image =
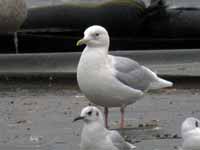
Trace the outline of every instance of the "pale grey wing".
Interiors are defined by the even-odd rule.
[[[111,56],[112,58],[113,66],[116,71],[116,75],[115,75],[118,80],[124,84],[125,84],[135,89],[142,90],[142,91],[147,90],[151,83],[152,82],[155,80],[153,76],[142,66],[135,61],[131,59],[123,57]]]
[[[109,131],[109,136],[114,146],[117,147],[118,150],[131,150],[136,148],[136,146],[135,146],[130,143],[126,142],[122,136],[116,131],[112,130],[113,131]]]

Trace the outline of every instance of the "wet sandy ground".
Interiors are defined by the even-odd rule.
[[[8,79],[6,80],[0,80],[0,149],[18,150],[30,150],[34,149],[41,150],[78,150],[79,147],[82,122],[72,123],[73,118],[79,115],[81,109],[89,103],[84,96],[80,93],[74,82],[59,82],[55,83],[52,81],[42,80],[34,80]],[[193,116],[199,118],[200,114],[200,94],[199,89],[169,89],[150,93],[142,99],[134,104],[129,106],[126,110],[126,118],[127,128],[121,131],[125,138],[136,145],[138,150],[172,150],[181,145],[180,132],[180,126],[185,117]],[[109,116],[111,128],[118,128],[119,109],[114,108],[110,110],[110,116]]]

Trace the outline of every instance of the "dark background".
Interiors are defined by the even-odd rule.
[[[68,8],[61,4],[69,4],[69,2],[77,3],[91,2],[91,0],[82,1],[82,0],[27,0],[27,4],[29,9],[28,18],[22,26],[20,31],[15,35],[12,33],[0,35],[1,44],[0,45],[1,53],[43,53],[66,52],[72,52],[81,51],[83,47],[76,47],[76,41],[82,37],[84,29],[89,26],[95,24],[100,24],[107,28],[111,37],[111,45],[110,49],[114,51],[117,50],[130,50],[171,49],[188,49],[199,48],[200,38],[200,9],[197,7],[200,5],[200,1],[196,0],[189,1],[185,0],[165,0],[166,3],[164,7],[158,7],[152,10],[148,10],[144,13],[127,7],[125,8],[113,8],[101,9],[95,12],[95,8],[91,11],[86,9]],[[147,8],[149,5],[149,0],[144,0]],[[99,21],[94,21],[101,17],[104,18]],[[95,0],[99,2],[109,0]],[[110,17],[115,19],[110,21]],[[105,12],[100,14],[99,12]],[[66,3],[62,2],[66,1]]]

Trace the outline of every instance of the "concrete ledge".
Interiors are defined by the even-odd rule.
[[[50,75],[70,75],[74,76],[76,73],[76,69],[79,58],[81,53],[49,53],[45,54],[12,54],[0,55],[0,75],[13,75],[11,76],[20,75],[45,75],[43,76]],[[112,54],[117,55],[129,57],[134,59],[138,61],[142,64],[149,67],[156,72],[161,75],[174,76],[200,76],[200,50],[196,49],[194,50],[165,50],[133,51],[119,51],[111,52]]]

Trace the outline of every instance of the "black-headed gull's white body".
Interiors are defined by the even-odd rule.
[[[88,106],[88,107],[83,108],[79,117],[75,118],[74,121],[81,120],[85,121],[84,122],[84,124],[81,136],[81,140],[80,149],[83,150],[131,150],[136,148],[136,146],[135,146],[130,143],[125,141],[124,139],[117,131],[113,130],[109,130],[104,127],[104,121],[103,116],[100,110],[96,107],[92,106]]]

